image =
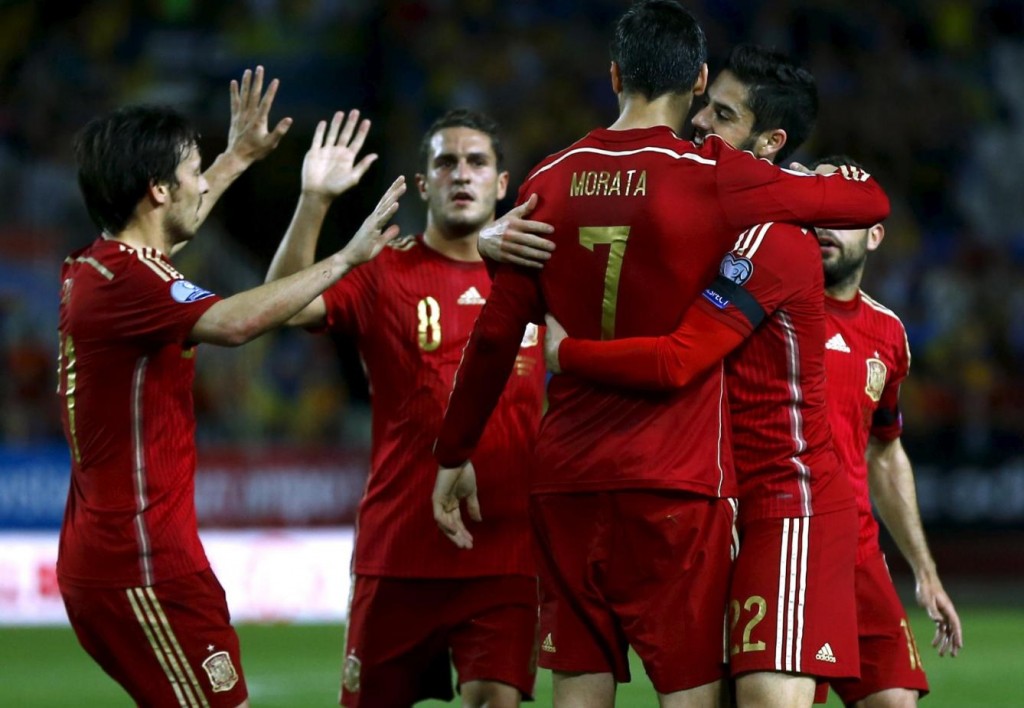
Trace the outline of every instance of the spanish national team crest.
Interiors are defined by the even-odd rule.
[[[238,675],[233,665],[230,655],[224,650],[213,654],[203,661],[203,666],[210,680],[213,692],[223,692],[230,691],[236,684],[238,680]]]
[[[885,384],[887,372],[887,368],[884,362],[876,358],[869,358],[866,360],[867,376],[865,391],[868,396],[876,403],[880,400]]]
[[[360,676],[361,662],[353,651],[346,658],[343,669],[342,680],[343,688],[350,693],[354,693],[360,691]]]

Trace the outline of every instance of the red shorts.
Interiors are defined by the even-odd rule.
[[[618,682],[629,681],[628,646],[635,648],[657,692],[669,693],[706,684],[725,677],[724,624],[735,515],[731,501],[676,492],[647,490],[532,496],[530,509],[541,581],[540,666],[561,672],[612,673]]]
[[[893,584],[883,556],[879,553],[868,557],[855,567],[855,576],[861,668],[861,680],[831,680],[832,688],[846,705],[850,705],[872,694],[886,689],[901,688],[919,691],[921,697],[928,693],[929,688],[916,643],[903,607]]]
[[[211,570],[176,578],[148,587],[126,588],[91,588],[60,582],[60,588],[70,622],[82,646],[97,663],[127,691],[137,704],[149,706],[233,708],[247,699],[247,689],[241,666],[238,637],[231,625],[224,591]]]
[[[773,671],[805,674],[817,677],[857,677],[859,673],[854,576],[857,530],[857,510],[851,509],[809,517],[758,519],[744,524],[730,592],[730,665],[733,676],[756,671]]]
[[[537,579],[523,576],[505,576],[456,579],[407,579],[358,576],[354,577],[342,676],[340,705],[350,707],[407,708],[417,701],[432,698],[448,701],[454,696],[451,679],[451,663],[456,667],[459,684],[485,679],[515,686],[526,698],[532,695],[536,671],[537,631]]]

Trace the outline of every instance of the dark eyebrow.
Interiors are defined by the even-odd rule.
[[[735,117],[739,115],[735,109],[728,105],[719,101],[714,100],[710,101],[710,102],[713,107],[716,111],[720,111],[731,115]]]

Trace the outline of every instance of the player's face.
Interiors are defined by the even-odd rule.
[[[699,146],[707,135],[713,133],[718,135],[729,144],[738,149],[753,151],[756,137],[752,132],[755,121],[755,116],[748,106],[748,88],[727,70],[723,70],[706,91],[706,104],[693,116],[694,140]]]
[[[868,250],[869,235],[872,229],[840,230],[817,228],[815,230],[818,238],[823,262],[826,288],[849,281],[863,268]]]
[[[170,204],[164,220],[164,226],[171,238],[172,244],[189,240],[194,236],[200,224],[199,212],[202,204],[203,195],[209,191],[209,186],[202,173],[201,164],[201,157],[197,147],[193,145],[179,164],[176,173],[178,184],[170,188]]]
[[[459,237],[474,233],[494,218],[496,202],[505,196],[508,180],[508,172],[498,172],[496,157],[488,134],[466,127],[452,127],[440,130],[431,139],[426,173],[416,177],[421,196],[427,203],[430,221],[446,236]]]

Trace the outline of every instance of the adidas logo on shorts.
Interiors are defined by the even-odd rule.
[[[829,643],[826,642],[818,651],[815,657],[817,660],[835,664],[837,660]]]

